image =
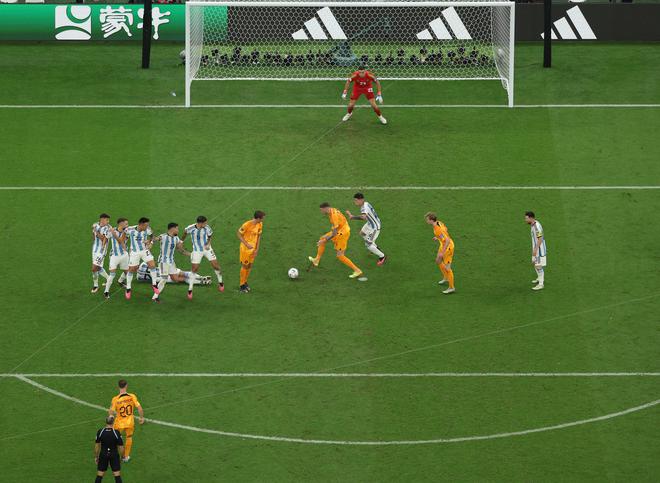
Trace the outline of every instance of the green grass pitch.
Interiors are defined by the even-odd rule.
[[[656,481],[659,473],[660,321],[659,189],[398,189],[388,187],[660,186],[659,102],[660,47],[653,44],[556,44],[553,69],[540,68],[541,44],[520,44],[516,50],[516,103],[524,105],[573,104],[652,104],[656,107],[396,108],[387,104],[507,104],[499,82],[384,82],[386,127],[362,108],[345,124],[341,107],[160,109],[154,108],[9,108],[5,105],[174,105],[183,103],[183,69],[177,63],[180,44],[155,45],[152,70],[139,70],[139,47],[133,44],[56,45],[0,43],[1,186],[100,187],[95,190],[0,190],[3,275],[0,279],[0,391],[5,406],[0,412],[1,481],[78,482],[93,480],[92,437],[108,405],[119,377],[15,377],[20,374],[308,373],[308,377],[129,377],[129,388],[139,396],[150,422],[136,430],[132,461],[122,467],[125,482],[296,481]],[[227,292],[199,286],[191,303],[182,286],[168,286],[158,307],[150,302],[148,285],[137,284],[130,304],[117,291],[108,302],[91,293],[89,228],[102,210],[132,220],[149,215],[158,234],[171,220],[185,226],[201,213],[213,219],[216,250],[226,278]],[[328,250],[318,271],[304,272],[318,236],[328,229],[317,205],[325,200],[342,209],[353,209],[352,193],[361,187],[384,221],[379,243],[391,259],[380,269],[361,243],[355,223],[347,254],[367,273],[366,283],[348,280],[349,271]],[[341,82],[194,83],[193,104],[340,104]],[[238,228],[256,208],[267,211],[262,249],[251,275],[252,294],[238,294]],[[456,295],[442,296],[431,230],[422,217],[429,210],[437,211],[455,239]],[[532,293],[529,232],[522,213],[534,209],[545,228],[549,253],[545,291]],[[309,377],[312,373],[369,374],[489,373],[490,377]],[[116,186],[318,187],[314,189],[122,190]],[[616,377],[493,377],[492,373],[627,373]],[[310,443],[319,440],[345,442],[460,440],[425,444],[359,445]],[[301,278],[293,283],[285,276],[289,267],[301,268]],[[253,438],[247,435],[303,440],[307,443]]]

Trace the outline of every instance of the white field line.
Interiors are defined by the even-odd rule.
[[[182,105],[84,105],[74,104],[52,105],[6,105],[0,105],[0,109],[187,109]],[[346,108],[346,104],[209,104],[207,105],[193,105],[192,109],[268,109],[272,108],[291,109],[301,109],[310,108],[314,109],[325,108],[335,109]],[[515,105],[514,108],[523,109],[530,108],[535,109],[552,108],[556,109],[573,108],[579,109],[602,108],[610,109],[623,108],[659,108],[660,104],[652,103],[638,103],[636,104],[527,104]],[[383,104],[383,108],[424,109],[510,109],[508,105],[488,104]],[[356,105],[357,108],[370,108],[370,105]]]
[[[148,418],[144,418],[148,423],[196,432],[245,439],[320,445],[375,446],[413,445],[451,443],[497,439],[562,429],[611,419],[653,407],[660,403],[659,399],[644,404],[601,416],[554,425],[511,432],[498,433],[486,435],[479,435],[421,440],[400,440],[366,441],[308,439],[263,435],[236,433],[186,425]],[[18,379],[36,388],[56,396],[84,406],[107,412],[107,408],[73,397],[32,380],[24,376],[14,376]]]
[[[536,186],[262,186],[255,186],[0,186],[0,191],[88,191],[111,190],[160,191],[204,191],[211,190],[215,191],[250,190],[277,191],[348,191],[358,189],[376,191],[500,191],[575,190],[660,190],[660,185],[594,185]]]
[[[0,378],[16,377],[21,378],[93,378],[116,377],[163,377],[186,378],[538,378],[552,378],[573,377],[578,378],[591,377],[660,377],[660,372],[565,372],[561,373],[543,372],[510,373],[500,372],[474,373],[449,372],[431,372],[427,373],[26,373],[22,374],[12,373],[0,373]]]

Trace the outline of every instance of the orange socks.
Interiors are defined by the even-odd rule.
[[[317,262],[319,262],[325,250],[326,246],[325,242],[324,244],[319,245],[317,248],[317,253],[316,258]]]
[[[351,268],[354,272],[358,272],[361,271],[351,260],[344,255],[337,257],[338,260],[347,266]]]
[[[446,271],[446,278],[448,282],[449,288],[455,288],[454,285],[454,276],[453,271],[454,270],[450,269]]]
[[[125,439],[125,446],[124,457],[126,457],[126,458],[130,456],[130,454],[132,446],[132,436],[130,437],[127,436]]]
[[[247,268],[246,268],[242,266],[240,272],[240,284],[241,286],[247,283],[247,282],[251,269]]]

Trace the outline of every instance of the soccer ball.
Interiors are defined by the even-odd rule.
[[[297,279],[299,275],[299,272],[297,268],[290,268],[288,271],[288,277],[293,280],[293,279]]]

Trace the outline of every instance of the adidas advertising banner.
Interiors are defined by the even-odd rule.
[[[108,5],[52,5],[0,4],[0,40],[43,40],[66,41],[111,40],[142,40],[144,8],[138,4]],[[154,40],[183,40],[185,36],[185,5],[154,5],[152,12],[152,28]]]
[[[238,38],[242,42],[270,40],[293,40],[303,42],[354,39],[367,35],[372,38],[397,41],[442,40],[467,40],[485,37],[486,23],[476,21],[481,15],[466,15],[462,7],[436,7],[431,15],[427,9],[401,7],[391,8],[364,8],[364,15],[349,15],[344,7],[301,7],[293,9],[262,8],[254,9],[249,14],[245,8],[216,7],[223,10],[230,42]],[[114,40],[141,40],[144,10],[140,4],[106,5],[102,4],[50,5],[25,3],[5,3],[0,0],[0,40],[44,40],[67,41]],[[552,38],[557,41],[660,41],[660,4],[613,4],[554,4],[553,9]],[[179,5],[154,5],[152,16],[154,40],[184,41],[185,35],[185,6]],[[542,40],[543,22],[543,4],[517,4],[516,9],[516,40],[527,41]],[[394,21],[404,15],[406,22]]]
[[[289,40],[304,42],[371,38],[387,42],[388,40],[400,42],[426,40],[469,40],[473,38],[484,38],[490,36],[489,25],[477,11],[482,9],[484,14],[488,15],[488,7],[469,7],[469,12],[467,7],[435,7],[421,8],[399,7],[359,7],[360,15],[356,15],[356,7],[302,7],[281,9],[276,7],[250,8],[228,8],[228,29],[230,42],[239,41],[244,43],[268,40],[274,41]],[[261,28],[265,24],[269,28]]]
[[[660,4],[625,4],[621,3],[601,4],[555,4],[553,5],[552,32],[552,39],[558,41],[660,41]],[[525,41],[534,40],[543,40],[544,13],[542,4],[526,4],[516,6],[516,39]]]

